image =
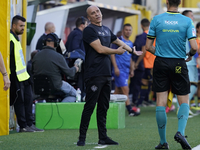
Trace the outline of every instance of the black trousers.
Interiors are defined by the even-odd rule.
[[[96,105],[97,102],[97,113],[96,111],[97,119],[97,123],[98,129],[99,139],[103,139],[107,138],[106,119],[107,113],[108,107],[109,109],[109,104],[111,88],[111,77],[93,77],[95,78],[90,78],[90,79],[86,81],[86,97],[85,102],[86,100],[82,114],[81,122],[79,131],[80,133],[79,139],[81,139],[85,140],[86,136],[86,134],[89,124],[91,116]]]
[[[144,73],[145,72],[137,69],[134,71],[134,75],[131,79],[130,78],[131,82],[129,86],[130,92],[128,93],[132,94],[132,103],[137,103],[139,95],[140,95],[142,82],[141,81]]]
[[[16,74],[11,74],[10,77],[11,82],[10,91],[10,105],[14,105],[14,107],[17,118],[18,126],[19,124],[20,128],[25,128],[27,125],[30,126],[34,123],[33,122],[32,107],[33,101],[32,96],[33,98],[32,88],[28,81],[19,82],[16,76]]]

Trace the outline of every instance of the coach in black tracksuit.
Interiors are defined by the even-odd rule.
[[[126,45],[113,34],[108,27],[102,25],[102,16],[101,12],[97,6],[90,6],[87,10],[87,16],[91,23],[89,26],[84,29],[83,34],[83,40],[85,48],[86,53],[85,60],[85,74],[86,96],[84,108],[82,115],[80,127],[79,133],[80,132],[79,140],[77,143],[78,146],[84,146],[85,144],[86,134],[91,116],[97,102],[97,121],[99,137],[99,141],[98,144],[114,145],[118,145],[118,143],[112,140],[107,136],[106,122],[107,111],[109,107],[110,94],[111,90],[111,63],[110,54],[123,54],[125,49],[130,52],[135,52],[133,53],[140,56],[141,52],[137,52],[131,48],[127,45]],[[121,46],[117,49],[113,49],[109,48],[111,43]]]

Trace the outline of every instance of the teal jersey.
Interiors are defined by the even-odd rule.
[[[156,41],[155,54],[156,56],[168,58],[186,58],[186,43],[187,39],[190,40],[196,38],[196,31],[192,20],[188,17],[181,15],[183,14],[171,12],[167,12],[156,16],[152,19],[147,37],[151,39],[156,37]]]

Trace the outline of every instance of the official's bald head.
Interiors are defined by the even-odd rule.
[[[45,25],[45,33],[47,34],[56,32],[55,31],[55,27],[53,23],[51,22],[47,22]]]
[[[101,25],[102,19],[102,15],[100,10],[97,6],[91,5],[93,6],[89,6],[86,11],[87,15],[88,18],[91,23],[97,25]]]

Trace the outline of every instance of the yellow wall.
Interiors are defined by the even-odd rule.
[[[9,43],[10,39],[9,35],[10,31],[10,0],[0,0],[0,15],[1,13],[0,22],[0,32],[1,30],[0,39],[0,43],[1,47],[0,50],[4,59],[4,61],[7,71],[9,70]],[[3,79],[1,74],[0,76],[0,135],[8,135],[9,133],[9,91],[5,92],[4,90],[3,92]]]
[[[199,6],[196,4],[200,3],[200,0],[183,0],[183,6],[185,7],[196,8]]]
[[[65,5],[66,5],[68,0],[61,0],[60,3],[61,3]]]
[[[124,23],[124,24],[129,23],[132,25],[133,29],[133,31],[129,39],[133,42],[135,41],[135,37],[138,33],[138,16],[136,15],[132,16],[130,16],[125,18]]]
[[[26,35],[27,31],[27,22],[25,22],[24,34],[23,32],[22,36],[22,40],[21,43],[23,51],[24,56],[24,60],[26,63],[26,49],[27,39],[26,41],[27,37],[27,33]],[[23,0],[22,6],[23,10],[22,8],[23,12],[22,10],[22,16],[25,18],[27,18],[27,0]]]

